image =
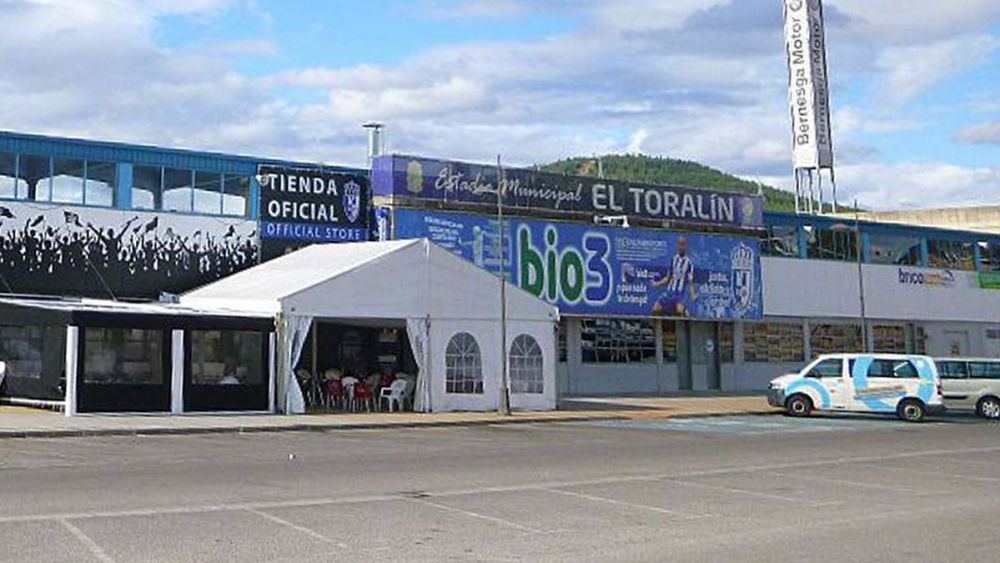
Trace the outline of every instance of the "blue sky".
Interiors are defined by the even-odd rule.
[[[8,31],[0,37],[0,128],[351,164],[364,162],[363,121],[385,121],[390,150],[483,161],[502,155],[508,163],[526,165],[582,154],[636,152],[690,159],[785,188],[790,184],[789,124],[781,27],[781,0],[377,0],[362,1],[176,0],[0,0],[0,18]],[[842,194],[877,208],[1000,203],[1000,3],[995,0],[826,0],[837,172]]]

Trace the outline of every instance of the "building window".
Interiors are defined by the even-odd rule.
[[[544,392],[544,385],[543,354],[540,346],[532,336],[523,333],[515,338],[511,347],[509,360],[511,392],[525,394],[540,394]]]
[[[234,216],[245,216],[249,213],[247,203],[249,199],[250,185],[249,177],[225,175],[222,187],[223,192],[222,197],[222,211],[223,215]]]
[[[769,225],[766,232],[766,236],[761,246],[761,251],[764,255],[770,256],[798,258],[799,254],[798,228],[793,225]]]
[[[921,239],[916,237],[876,234],[871,234],[869,238],[870,262],[878,264],[905,265],[917,266],[921,264]]]
[[[217,215],[222,213],[222,175],[218,173],[197,171],[195,174],[195,181],[193,197],[193,211],[196,213]]]
[[[975,270],[973,243],[969,242],[950,240],[940,240],[930,239],[928,243],[928,258],[930,267],[948,269]]]
[[[263,385],[265,381],[263,336],[260,332],[244,331],[192,331],[190,335],[191,349],[191,382],[195,385]]]
[[[581,324],[582,361],[586,363],[656,363],[655,327],[650,321],[615,319],[582,319]]]
[[[863,350],[861,339],[861,330],[859,325],[833,324],[815,324],[811,326],[810,342],[811,350],[814,357],[825,354],[856,352]]]
[[[559,321],[557,332],[558,360],[560,362],[566,362],[568,358],[568,320],[564,318]]]
[[[911,340],[909,349],[912,351],[911,353],[922,355],[926,354],[927,346],[926,348],[927,337],[925,329],[923,326],[915,325],[910,325],[910,336]]]
[[[668,320],[663,320],[661,324],[663,361],[667,363],[676,363],[678,359],[678,336],[677,332],[678,324],[676,321]]]
[[[115,163],[95,161],[86,161],[86,177],[84,203],[88,205],[92,205],[109,207],[114,205],[114,196],[117,179],[117,167]]]
[[[162,208],[162,194],[163,172],[162,167],[138,166],[133,166],[132,207],[135,209],[154,210]]]
[[[837,260],[846,261],[856,261],[857,239],[856,232],[848,228],[841,230],[820,229],[807,225],[806,230],[808,236],[807,257],[813,259]]]
[[[800,363],[804,361],[804,341],[803,328],[801,324],[772,322],[766,323],[748,323],[743,324],[744,342],[744,361],[756,363]]]
[[[718,326],[719,361],[722,363],[734,363],[734,325],[731,323],[720,323]]]
[[[445,356],[446,362],[446,392],[458,394],[480,394],[484,393],[481,353],[477,342],[473,336],[463,332],[453,336],[448,343]]]
[[[17,154],[0,152],[0,198],[11,199],[16,199],[23,196],[19,195],[19,185],[17,175]]]
[[[161,385],[165,382],[164,349],[164,332],[155,330],[85,327],[83,331],[84,335],[84,381],[89,384],[148,385]]]
[[[872,327],[873,337],[873,348],[875,353],[895,353],[904,354],[907,350],[905,334],[905,327],[902,325],[875,325]]]
[[[85,165],[84,160],[55,158],[53,162],[53,171],[51,185],[51,202],[70,203],[82,204],[84,200],[84,189]]]
[[[163,171],[163,210],[181,212],[191,212],[193,203],[193,187],[194,175],[191,170],[182,170],[166,168]]]
[[[993,241],[985,242],[979,242],[980,250],[980,265],[982,270],[996,272],[1000,271],[1000,241]]]
[[[21,154],[18,159],[18,173],[19,183],[24,185],[25,189],[24,195],[18,197],[38,201],[51,201],[51,176],[50,159],[46,157]]]
[[[36,326],[0,326],[0,360],[6,363],[7,376],[14,377],[23,377],[37,379],[41,377],[44,346],[44,332],[42,327]]]

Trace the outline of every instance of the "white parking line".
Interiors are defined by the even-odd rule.
[[[887,465],[882,465],[871,463],[858,464],[870,467],[892,471],[903,472],[921,475],[929,475],[936,476],[943,480],[951,479],[966,480],[978,482],[986,482],[993,483],[1000,482],[1000,478],[994,477],[976,476],[964,475],[952,473],[945,473],[938,471],[921,470],[909,468],[903,468]]]
[[[732,487],[702,483],[672,478],[662,478],[659,480],[680,485],[722,491],[731,493],[770,499],[812,507],[824,507],[844,504],[844,501],[822,502],[816,502],[801,498],[794,497]]]
[[[788,473],[772,472],[770,475],[786,478],[796,479],[813,482],[829,483],[846,485],[861,488],[867,488],[907,494],[917,496],[929,496],[948,493],[944,491],[931,491],[883,484],[862,482],[850,480],[833,478],[825,476],[821,477]]]
[[[512,521],[450,506],[438,503],[422,498],[407,498],[412,502],[419,504],[430,506],[446,511],[464,515],[468,517],[492,522],[501,524],[514,529],[535,534],[544,533],[543,531],[516,523]]]
[[[270,521],[300,532],[320,541],[325,543],[329,543],[345,549],[348,547],[345,543],[329,538],[307,527],[296,524],[292,522],[258,509],[248,507],[244,509],[247,512],[254,514]]]
[[[619,505],[637,509],[651,511],[676,517],[680,519],[689,520],[707,518],[713,516],[709,514],[690,514],[648,505],[634,503],[593,495],[560,489],[552,488],[546,488],[545,491],[598,502]]]
[[[115,563],[115,560],[111,557],[92,539],[81,530],[66,519],[58,519],[57,521],[88,549],[95,558],[104,563]]]

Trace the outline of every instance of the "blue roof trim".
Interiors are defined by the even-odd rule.
[[[245,175],[253,175],[261,164],[313,169],[321,167],[334,172],[367,174],[367,170],[348,167],[334,166],[312,162],[303,162],[201,151],[112,142],[57,137],[0,131],[0,151],[48,156],[131,163],[138,165],[161,166]]]

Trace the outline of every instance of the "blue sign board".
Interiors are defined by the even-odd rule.
[[[664,186],[623,182],[598,178],[554,174],[524,169],[505,169],[499,182],[497,166],[473,164],[396,155],[386,155],[375,159],[372,168],[373,195],[402,200],[429,200],[495,208],[499,199],[506,208],[610,216],[618,215],[684,224],[721,226],[742,229],[756,229],[763,227],[763,201],[759,196],[674,186]]]
[[[759,243],[754,237],[722,236],[577,224],[507,217],[503,225],[504,261],[500,259],[497,220],[487,216],[397,208],[394,220],[394,238],[427,238],[486,269],[497,273],[503,262],[506,276],[518,286],[558,306],[562,314],[617,316],[655,316],[706,319],[759,319],[763,316]]]

